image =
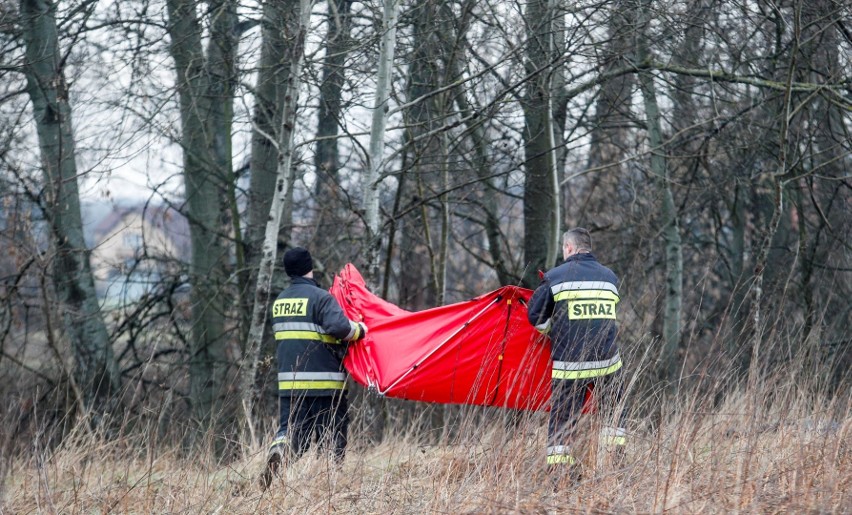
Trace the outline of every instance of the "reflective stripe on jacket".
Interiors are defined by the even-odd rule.
[[[277,297],[272,306],[272,326],[277,345],[279,396],[314,396],[333,395],[345,387],[345,375],[342,365],[348,342],[360,338],[360,325],[348,319],[335,299],[326,291],[318,287],[314,280],[302,277],[293,277],[290,286]]]
[[[578,379],[608,375],[622,367],[615,341],[616,325],[616,307],[620,299],[617,288],[617,278],[612,271],[598,262],[590,252],[572,255],[562,264],[547,272],[541,284],[535,291],[528,305],[528,320],[540,331],[550,335],[554,364],[553,379]]]

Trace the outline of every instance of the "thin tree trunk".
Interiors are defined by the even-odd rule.
[[[255,98],[251,140],[251,161],[246,211],[248,216],[245,242],[246,266],[244,274],[249,288],[257,284],[257,275],[277,176],[279,131],[283,114],[284,99],[289,86],[290,64],[289,60],[296,32],[293,28],[299,22],[299,0],[282,0],[278,2],[264,2],[261,20],[261,50]],[[254,294],[246,292],[243,316],[246,321],[242,340],[244,353],[248,345],[248,333],[251,326],[251,314],[254,307]],[[288,238],[287,210],[279,226],[278,239],[285,242]],[[287,279],[273,271],[271,292],[282,287]],[[271,340],[267,326],[263,341]]]
[[[251,441],[258,442],[253,420],[254,403],[256,397],[254,389],[256,371],[271,295],[270,291],[274,266],[277,256],[277,241],[280,225],[288,195],[288,190],[293,181],[294,168],[292,163],[296,114],[304,54],[304,45],[308,29],[312,4],[311,0],[300,0],[298,24],[282,27],[292,44],[290,48],[290,67],[289,76],[283,98],[281,126],[278,130],[278,138],[275,144],[278,150],[278,163],[274,196],[271,203],[263,243],[249,333],[247,348],[240,367],[242,374],[240,382],[240,392],[242,397],[243,419]]]
[[[236,179],[233,167],[231,135],[234,115],[234,97],[237,81],[236,61],[239,41],[238,36],[237,0],[212,0],[208,3],[212,19],[210,40],[207,46],[208,66],[210,77],[210,115],[208,121],[210,125],[209,135],[213,174],[221,185],[220,198],[219,228],[225,234],[230,233],[236,243],[234,250],[235,265],[238,279],[245,266],[239,210],[236,197]],[[239,305],[243,304],[246,291],[242,287],[237,291]],[[227,373],[227,364],[223,363],[223,367]],[[222,239],[225,247],[226,237]],[[223,249],[227,255],[228,250]]]
[[[661,213],[662,225],[661,230],[665,246],[665,300],[663,324],[663,343],[661,355],[661,365],[665,376],[670,380],[675,380],[679,369],[677,354],[681,337],[681,324],[683,269],[682,245],[677,214],[670,183],[661,126],[661,119],[653,76],[650,72],[643,72],[638,75],[644,104],[650,151],[650,169],[656,180],[662,198]],[[652,0],[643,0],[637,44],[637,61],[642,62],[649,58],[648,34]]]
[[[731,304],[731,333],[728,338],[728,356],[733,360],[745,342],[743,336],[747,334],[748,314],[746,305],[747,291],[745,272],[747,254],[746,250],[747,204],[750,196],[743,186],[737,184],[734,189],[731,205],[731,232],[729,246],[730,250],[731,272],[730,283],[732,291]]]
[[[220,232],[218,261],[210,264],[214,267],[221,266],[221,274],[213,285],[217,291],[211,316],[218,310],[222,322],[215,322],[215,339],[211,339],[209,358],[199,362],[199,367],[191,380],[196,390],[210,396],[210,406],[201,406],[205,413],[217,414],[225,420],[233,420],[237,413],[234,404],[222,405],[221,400],[233,402],[236,397],[226,395],[228,391],[229,373],[233,373],[226,348],[228,342],[224,320],[229,310],[230,299],[225,291],[232,266],[229,255],[228,234],[237,242],[235,257],[236,271],[244,270],[244,260],[241,245],[241,231],[232,156],[232,130],[234,114],[234,97],[237,81],[236,63],[238,47],[238,33],[237,0],[213,0],[208,3],[212,19],[210,39],[207,48],[210,76],[209,92],[211,112],[208,121],[212,169],[214,180],[211,194],[216,196],[219,208],[213,227]],[[238,290],[237,306],[244,293]]]
[[[249,352],[249,332],[251,327],[255,296],[253,289],[257,283],[258,269],[262,254],[262,248],[276,185],[279,153],[278,143],[283,119],[284,99],[287,93],[291,64],[288,60],[292,52],[294,26],[298,23],[299,11],[299,0],[282,0],[274,2],[264,2],[261,20],[261,52],[255,96],[251,142],[250,173],[247,197],[247,219],[244,243],[246,265],[242,274],[246,287],[242,308],[243,330],[241,337],[243,354]],[[284,277],[273,270],[271,291],[283,286]],[[273,345],[268,326],[264,326],[262,341]],[[283,222],[279,226],[278,240],[287,240],[286,228],[282,228]]]
[[[561,258],[561,229],[566,226],[567,220],[563,220],[565,213],[562,190],[568,188],[563,183],[568,152],[564,137],[564,133],[568,117],[567,101],[564,97],[563,93],[567,84],[566,69],[559,59],[569,51],[566,40],[566,22],[565,3],[557,0],[551,2],[552,20],[551,53],[549,59],[556,64],[550,74],[551,108],[551,131],[556,187],[556,206],[558,210],[556,214],[556,233],[554,255],[554,259]]]
[[[382,32],[378,72],[370,135],[369,156],[369,168],[363,179],[364,210],[367,229],[367,254],[366,258],[367,268],[366,282],[374,291],[379,284],[379,269],[381,246],[379,207],[379,189],[383,167],[384,137],[386,126],[395,47],[399,0],[384,0],[383,7]]]
[[[446,300],[448,265],[452,212],[450,208],[450,204],[447,192],[450,187],[448,157],[447,153],[448,145],[446,131],[439,136],[440,140],[441,172],[443,193],[439,199],[441,207],[441,228],[436,278],[437,302],[438,306],[444,305]]]
[[[761,305],[767,265],[772,244],[783,216],[785,186],[789,178],[788,161],[790,126],[793,114],[792,105],[793,95],[792,86],[798,66],[797,59],[802,35],[801,12],[798,6],[794,6],[793,25],[793,40],[786,80],[787,85],[780,114],[781,124],[779,132],[779,140],[776,171],[769,176],[774,194],[772,215],[760,241],[760,245],[757,250],[754,262],[753,278],[749,293],[751,297],[751,308],[750,317],[752,325],[752,339],[750,349],[748,382],[750,387],[755,387],[760,377],[761,367],[761,345],[764,334],[762,323],[762,312]]]
[[[517,278],[510,273],[503,252],[501,225],[497,215],[497,189],[493,183],[489,157],[489,147],[484,130],[480,123],[471,116],[472,109],[460,87],[454,96],[460,111],[459,115],[466,119],[466,125],[474,152],[474,158],[473,169],[483,186],[479,200],[483,212],[485,232],[492,267],[496,273],[500,285],[505,285],[517,282]]]
[[[345,263],[346,255],[340,252],[342,246],[338,244],[341,219],[341,197],[338,185],[339,179],[338,174],[340,166],[338,137],[342,110],[342,98],[345,79],[345,63],[351,44],[350,30],[352,23],[351,10],[352,0],[328,0],[328,24],[322,72],[322,81],[319,88],[319,100],[317,134],[314,163],[317,180],[315,186],[315,203],[317,208],[314,244],[318,254],[324,256],[325,266],[334,271]]]
[[[611,208],[613,199],[620,200],[619,190],[623,190],[628,180],[627,168],[623,164],[626,160],[626,149],[630,138],[632,95],[636,80],[635,74],[623,74],[608,79],[602,83],[595,99],[586,169],[596,171],[580,179],[564,184],[561,192],[568,217],[576,223],[593,229],[619,225],[619,212]],[[635,7],[626,2],[618,1],[613,3],[607,14],[607,24],[608,38],[601,54],[598,66],[602,75],[624,68],[629,64],[635,37],[634,28]],[[614,250],[624,246],[622,241],[615,245],[596,236],[599,246]]]
[[[403,198],[420,207],[402,220],[403,232],[400,247],[400,301],[411,309],[422,309],[439,304],[442,285],[441,257],[442,213],[446,198],[442,193],[442,171],[446,161],[441,144],[442,133],[435,132],[442,122],[442,95],[436,93],[442,85],[444,48],[446,41],[442,27],[448,23],[447,15],[435,0],[427,0],[411,7],[404,17],[413,21],[410,27],[412,47],[405,59],[408,63],[405,92],[407,99],[404,115],[406,127],[405,154],[410,167],[402,172],[413,177],[403,192]],[[423,200],[437,197],[440,206],[437,210],[434,203]]]
[[[75,156],[75,147],[68,87],[64,77],[62,57],[60,53],[54,3],[46,0],[22,0],[20,6],[22,33],[26,47],[24,71],[27,81],[27,92],[32,103],[46,190],[46,214],[51,228],[51,241],[56,253],[54,264],[54,283],[62,308],[65,333],[70,341],[75,363],[74,378],[84,397],[82,401],[87,409],[108,409],[108,405],[102,402],[120,389],[119,371],[96,295],[89,254],[84,241]]]
[[[546,68],[554,47],[552,34],[554,10],[552,0],[535,0],[527,4],[525,16],[528,33],[526,64],[528,73],[535,74],[528,83],[524,104],[525,128],[523,133],[525,154],[524,213],[524,251],[525,269],[522,282],[528,286],[535,286],[538,282],[537,272],[554,266],[559,248],[560,210],[553,133],[553,112],[550,70]]]

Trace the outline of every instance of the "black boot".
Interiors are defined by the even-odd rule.
[[[271,447],[268,454],[266,462],[266,466],[260,478],[260,485],[262,490],[264,491],[269,488],[274,478],[279,476],[282,469],[282,464],[284,463],[287,449],[284,445],[276,444]]]

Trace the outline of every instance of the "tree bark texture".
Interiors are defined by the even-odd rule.
[[[683,253],[678,218],[669,177],[666,153],[663,139],[661,118],[653,75],[649,71],[638,74],[644,105],[650,155],[650,170],[656,181],[662,201],[660,215],[665,252],[665,286],[661,367],[665,377],[672,381],[676,380],[679,367],[677,352],[681,341],[683,281]],[[653,1],[643,0],[640,15],[640,28],[637,34],[637,61],[642,62],[650,56],[648,39],[649,23]]]
[[[243,411],[243,421],[253,442],[257,442],[257,434],[254,428],[253,417],[256,394],[254,386],[262,340],[269,313],[274,266],[277,259],[278,239],[282,218],[288,199],[295,171],[293,167],[294,136],[302,67],[304,59],[304,48],[312,6],[311,0],[299,0],[298,17],[290,18],[291,22],[281,28],[289,42],[286,60],[290,65],[286,86],[282,92],[281,123],[276,131],[277,139],[274,146],[278,150],[275,186],[266,225],[258,271],[249,335],[245,353],[240,365],[240,389]]]
[[[190,396],[194,414],[203,425],[210,423],[225,392],[225,380],[229,365],[226,350],[225,318],[229,300],[225,288],[228,265],[228,248],[225,243],[228,181],[232,176],[230,142],[233,94],[233,71],[236,47],[236,3],[232,0],[217,1],[210,4],[212,26],[206,56],[203,47],[203,32],[196,2],[189,0],[168,0],[170,49],[175,65],[180,106],[186,212],[189,223],[192,254],[190,265],[191,290]]]
[[[554,10],[550,0],[533,0],[527,4],[524,16],[528,32],[526,59],[527,74],[533,75],[527,84],[523,105],[525,125],[523,134],[525,157],[524,204],[524,265],[523,283],[529,287],[535,287],[539,282],[537,272],[554,267],[560,245],[559,238],[560,227],[559,200],[554,147],[550,58],[553,54],[552,34]]]
[[[363,179],[363,207],[367,231],[366,236],[366,265],[367,271],[365,279],[370,287],[376,292],[379,285],[379,270],[381,247],[379,200],[379,189],[384,167],[384,140],[389,107],[390,90],[393,72],[393,63],[396,44],[396,32],[398,21],[399,0],[384,0],[383,5],[382,30],[377,78],[377,86],[374,99],[370,134],[369,157],[369,169]]]
[[[443,124],[443,95],[434,93],[441,87],[441,81],[446,72],[442,56],[444,39],[439,35],[447,21],[442,19],[439,3],[429,0],[412,7],[406,17],[412,20],[413,49],[405,59],[408,64],[406,85],[407,105],[404,114],[407,129],[405,138],[407,173],[411,177],[403,184],[402,197],[404,205],[419,206],[402,217],[400,224],[403,230],[400,245],[400,302],[409,309],[419,310],[436,305],[440,287],[438,264],[441,247],[441,222],[435,202],[425,200],[439,197],[443,188],[441,172],[446,162],[440,135],[432,133]]]
[[[340,241],[340,228],[344,221],[345,212],[342,208],[345,204],[345,196],[340,188],[339,170],[341,166],[338,137],[342,123],[346,60],[353,43],[350,34],[352,22],[351,12],[353,0],[328,0],[327,30],[319,91],[318,119],[315,148],[314,163],[316,182],[314,187],[316,209],[313,246],[319,256],[323,256],[325,266],[333,272],[344,266],[350,257],[344,250],[350,246]]]
[[[242,315],[244,322],[243,347],[245,353],[250,346],[249,333],[252,324],[252,314],[255,304],[255,292],[267,225],[270,219],[270,210],[276,191],[276,182],[278,170],[280,134],[291,72],[291,60],[297,32],[294,28],[299,22],[299,0],[264,2],[261,20],[261,52],[255,94],[255,104],[253,109],[249,185],[247,193],[245,244],[246,265],[243,275],[246,287]],[[273,292],[284,288],[287,279],[281,270],[273,268],[270,291]],[[279,250],[289,239],[290,226],[283,217],[279,224],[278,241]],[[261,347],[275,348],[268,325],[264,325]],[[289,194],[290,183],[286,187]]]
[[[22,0],[20,6],[22,33],[26,48],[24,71],[27,82],[27,92],[32,103],[41,157],[45,195],[45,215],[49,223],[52,244],[55,254],[53,265],[54,284],[62,309],[64,332],[70,342],[74,358],[74,377],[82,393],[84,406],[94,410],[107,409],[103,401],[120,390],[120,377],[107,329],[103,319],[96,294],[90,263],[90,253],[84,241],[78,184],[78,173],[75,160],[75,145],[68,86],[63,73],[64,59],[60,52],[55,3],[47,0]]]

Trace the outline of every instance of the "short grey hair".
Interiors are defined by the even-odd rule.
[[[584,228],[573,228],[563,233],[563,245],[570,243],[579,250],[590,252],[592,251],[592,244],[590,232]]]

